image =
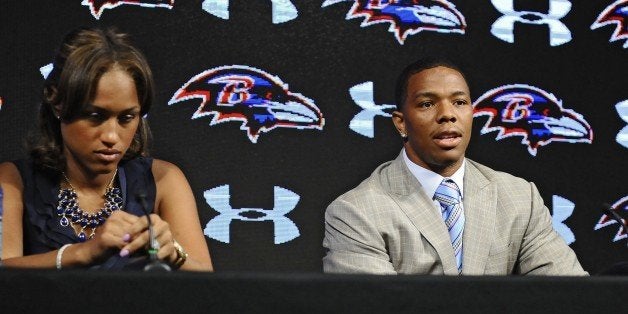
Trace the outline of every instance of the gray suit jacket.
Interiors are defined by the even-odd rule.
[[[394,160],[382,164],[360,185],[339,197],[330,204],[325,213],[325,237],[323,243],[328,252],[323,259],[324,271],[332,273],[407,274],[435,274],[458,275],[454,254],[447,230],[436,206],[406,166],[401,154]],[[508,174],[496,171],[467,159],[464,177],[464,193],[465,227],[463,237],[463,275],[500,275],[515,274],[538,275],[586,275],[573,252],[553,229],[549,213],[534,184]]]

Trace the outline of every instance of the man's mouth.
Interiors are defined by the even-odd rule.
[[[438,146],[445,149],[449,149],[454,148],[461,143],[462,139],[462,135],[458,132],[452,131],[444,131],[446,132],[441,132],[437,134],[434,137],[434,141],[437,145]]]

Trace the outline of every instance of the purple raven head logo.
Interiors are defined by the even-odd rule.
[[[381,23],[390,23],[389,31],[393,33],[400,44],[403,44],[407,36],[416,34],[424,30],[446,33],[456,33],[465,34],[466,24],[464,16],[459,12],[451,2],[444,0],[326,0],[321,7],[324,7],[346,1],[353,1],[354,3],[352,7],[346,15],[346,20],[361,17],[364,19],[360,26],[364,27]]]
[[[628,48],[628,23],[627,19],[628,15],[628,0],[617,0],[617,1],[605,8],[600,14],[594,23],[592,24],[591,29],[597,29],[597,28],[612,24],[616,24],[615,30],[611,36],[610,42],[626,39],[622,48]]]
[[[232,65],[219,67],[207,70],[195,76],[182,86],[169,101],[169,105],[194,98],[200,98],[202,101],[197,111],[193,114],[192,119],[212,115],[211,125],[232,121],[238,121],[242,122],[240,129],[245,130],[251,142],[256,143],[260,133],[267,132],[278,127],[302,129],[315,129],[322,130],[325,122],[321,112],[312,100],[298,93],[291,92],[286,84],[277,77],[255,68],[241,65]]]
[[[112,9],[124,4],[131,5],[136,5],[144,7],[161,7],[165,8],[172,9],[174,5],[174,0],[83,0],[82,5],[84,6],[88,6],[92,15],[98,20],[105,9]]]
[[[628,212],[628,196],[625,196],[611,205],[612,211],[613,209],[617,212],[621,213],[623,212],[624,214]],[[600,218],[597,224],[595,225],[594,230],[598,230],[605,227],[615,224],[618,224],[618,222],[607,214],[603,214]],[[627,238],[628,234],[626,230],[620,225],[618,230],[615,236],[612,241],[615,242]],[[618,215],[621,217],[624,215],[620,214]]]
[[[555,141],[575,143],[579,142],[592,143],[593,133],[591,128],[581,115],[572,110],[563,108],[562,101],[558,100],[554,95],[536,87],[523,84],[515,84],[498,87],[487,92],[474,102],[474,117],[485,116],[489,117],[480,134],[484,134],[494,131],[498,131],[496,140],[514,136],[522,136],[521,143],[527,146],[530,154],[536,156],[538,147],[543,146]]]

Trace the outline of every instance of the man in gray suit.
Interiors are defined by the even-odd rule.
[[[325,237],[322,245],[328,250],[323,260],[324,272],[333,273],[481,275],[586,275],[573,252],[553,229],[548,209],[534,184],[502,172],[498,172],[464,157],[472,131],[473,111],[469,89],[464,76],[457,66],[444,59],[422,59],[406,67],[397,80],[396,93],[397,110],[393,114],[393,122],[404,142],[402,150],[396,159],[382,164],[360,185],[339,197],[330,204],[325,213]]]

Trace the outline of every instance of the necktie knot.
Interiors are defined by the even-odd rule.
[[[441,206],[446,207],[460,203],[460,191],[456,183],[452,179],[445,178],[438,187],[435,192],[434,199],[441,203]],[[445,208],[442,209],[445,210]]]

